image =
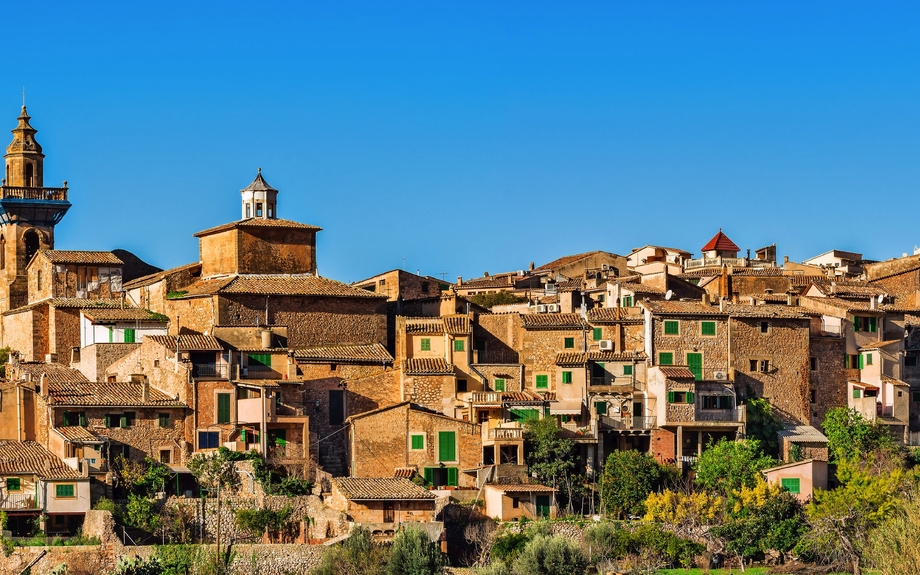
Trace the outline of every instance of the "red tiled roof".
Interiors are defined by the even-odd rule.
[[[471,326],[469,316],[462,314],[453,315],[443,316],[443,322],[446,332],[451,335],[465,335],[471,333]]]
[[[898,339],[894,340],[881,341],[872,343],[859,347],[860,350],[870,350],[879,349],[891,345],[898,344],[904,341],[903,339]]]
[[[194,237],[200,237],[218,232],[236,228],[257,227],[287,228],[320,231],[322,228],[315,226],[283,219],[248,218],[243,220],[232,222],[204,230],[193,234]]]
[[[501,484],[491,483],[485,486],[506,493],[515,493],[546,492],[554,492],[558,490],[555,488],[539,484],[526,484],[522,483],[516,484]]]
[[[80,383],[89,381],[80,371],[57,363],[29,362],[20,362],[18,368],[21,373],[30,375],[32,382],[38,383],[42,375],[46,375],[46,380],[50,383]]]
[[[424,334],[439,335],[444,333],[444,321],[440,318],[406,318],[406,333],[417,334]]]
[[[721,312],[718,306],[706,305],[699,301],[642,301],[638,302],[639,306],[646,308],[654,314],[661,315],[693,315],[716,316],[728,316],[727,312]]]
[[[539,313],[537,314],[525,314],[521,316],[523,329],[583,329],[588,327],[587,323],[578,313]]]
[[[428,490],[421,487],[403,477],[379,477],[369,478],[347,477],[332,478],[333,483],[346,498],[352,500],[433,500],[437,497]]]
[[[81,310],[85,316],[95,323],[106,322],[131,321],[154,322],[165,323],[169,321],[166,316],[143,309],[139,308],[91,308]]]
[[[313,361],[346,363],[350,362],[392,363],[393,359],[384,346],[378,343],[366,345],[346,345],[330,346],[295,350],[294,354],[296,359],[307,362]]]
[[[111,252],[107,251],[76,251],[54,250],[42,250],[38,253],[53,263],[101,265],[106,266],[121,266],[125,263]]]
[[[187,293],[175,299],[214,294],[235,294],[313,296],[370,298],[386,299],[386,295],[377,294],[367,290],[355,288],[337,281],[308,274],[253,274],[251,275],[239,275],[228,278],[216,278],[200,280],[182,289]]]
[[[128,305],[122,300],[117,298],[101,298],[97,299],[77,298],[50,298],[38,301],[26,305],[3,313],[3,315],[10,315],[18,313],[41,306],[46,305],[58,308],[89,309],[120,309]]]
[[[77,479],[82,477],[77,471],[66,464],[58,457],[46,449],[40,444],[34,441],[24,441],[2,440],[0,444],[0,475],[25,474],[32,474],[51,479]]]
[[[691,370],[687,367],[673,366],[659,366],[659,369],[664,376],[670,379],[695,379],[695,376]]]
[[[87,428],[79,426],[54,427],[53,429],[67,440],[72,442],[91,441],[98,441],[99,437]]]
[[[625,322],[642,323],[644,318],[640,313],[630,312],[630,308],[606,308],[594,308],[588,311],[587,316],[588,321],[592,324],[611,323],[621,323]]]
[[[222,351],[223,349],[219,342],[214,336],[198,335],[189,335],[179,335],[179,351]],[[170,336],[154,335],[144,337],[171,350],[176,350],[176,336]]]
[[[192,263],[143,276],[123,284],[123,288],[128,290],[152,284],[162,280],[171,275],[188,270],[194,270],[200,273],[201,265],[200,261]]]
[[[48,404],[67,406],[105,406],[142,407],[146,406],[155,407],[187,407],[176,398],[171,398],[155,388],[150,387],[147,401],[142,400],[142,384],[134,382],[59,382],[51,381],[48,387]]]
[[[618,361],[646,360],[647,356],[644,352],[626,352],[618,353],[606,351],[592,351],[587,353],[581,352],[558,353],[554,362],[558,365],[583,365],[589,361],[613,362]]]
[[[442,358],[410,358],[404,361],[404,370],[407,375],[450,375],[454,374],[454,367]]]
[[[721,251],[737,252],[741,249],[725,235],[720,228],[718,233],[705,245],[700,249],[704,252],[714,250]]]

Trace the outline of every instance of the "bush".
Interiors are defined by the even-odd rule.
[[[444,559],[437,543],[431,541],[427,533],[421,530],[411,528],[399,532],[394,539],[387,571],[391,575],[430,575],[441,573],[444,565]]]
[[[583,575],[588,565],[588,560],[578,545],[569,539],[562,537],[548,537],[540,535],[533,538],[526,546],[512,568],[513,575]]]
[[[607,522],[595,525],[587,529],[584,534],[585,543],[590,546],[592,555],[590,559],[594,562],[623,557],[629,552],[632,538],[629,530],[618,528],[615,524]]]
[[[266,530],[271,531],[279,531],[285,528],[289,520],[293,510],[289,505],[277,512],[269,509],[240,509],[235,512],[237,525],[242,529],[256,536],[262,535]]]
[[[508,533],[495,538],[492,548],[492,556],[493,560],[502,562],[506,564],[511,564],[523,551],[530,538],[525,533]]]
[[[605,512],[617,518],[625,518],[629,516],[641,516],[645,514],[644,502],[650,493],[661,488],[666,481],[676,479],[676,474],[659,464],[652,455],[632,450],[626,451],[614,451],[608,456],[601,479],[601,504]]]
[[[774,465],[775,461],[761,450],[760,441],[752,440],[731,441],[723,438],[717,443],[711,443],[699,458],[694,467],[696,482],[705,489],[727,495],[744,487],[753,488],[761,476],[760,471]]]
[[[358,527],[352,532],[351,536],[340,544],[329,549],[324,553],[321,564],[312,571],[312,575],[349,575],[359,573],[363,575],[384,575],[386,571],[386,564],[389,558],[389,551],[381,545],[373,543],[370,532],[366,528]]]
[[[473,303],[482,307],[489,309],[496,305],[524,303],[530,301],[525,297],[517,296],[510,292],[501,291],[493,293],[468,296],[467,299]]]

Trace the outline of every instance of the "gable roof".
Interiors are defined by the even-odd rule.
[[[338,477],[331,480],[345,498],[352,500],[433,500],[437,497],[428,490],[416,484],[404,477],[376,477],[370,478],[348,477]]]
[[[125,263],[110,251],[90,251],[48,250],[41,250],[37,253],[53,263],[68,264],[84,264],[110,266],[121,266]]]
[[[404,371],[406,375],[454,375],[454,366],[446,362],[445,358],[409,358],[404,361]]]
[[[142,276],[123,284],[123,289],[128,290],[156,283],[171,275],[187,271],[194,273],[201,272],[201,262],[194,262],[185,265],[152,273],[148,275]]]
[[[661,373],[668,379],[695,379],[695,376],[689,367],[679,366],[657,366]]]
[[[565,256],[559,258],[535,268],[535,269],[530,272],[531,274],[548,271],[554,271],[560,268],[598,254],[607,254],[616,257],[620,257],[615,254],[601,250],[595,250],[593,251]]]
[[[337,281],[308,274],[242,274],[229,277],[203,279],[183,288],[186,293],[173,299],[181,299],[218,294],[238,294],[296,296],[340,297],[374,299],[387,299],[386,295],[377,294],[363,289],[355,288]]]
[[[180,351],[222,351],[223,348],[216,337],[206,335],[186,334],[179,336],[178,347]],[[154,335],[144,337],[168,349],[175,350],[177,346],[176,336]]]
[[[723,233],[722,229],[720,228],[717,234],[700,249],[704,252],[709,251],[725,251],[736,252],[741,251],[739,247]]]
[[[591,324],[614,323],[642,323],[644,320],[641,313],[631,312],[629,308],[616,307],[618,308],[605,307],[603,308],[593,308],[587,312],[587,319]]]
[[[193,234],[194,237],[200,237],[232,229],[251,228],[281,228],[320,231],[322,228],[315,226],[283,219],[250,218],[228,223],[207,229]]]
[[[149,395],[146,401],[143,399],[142,384],[134,382],[64,382],[52,380],[48,387],[48,403],[52,405],[65,406],[108,406],[131,407],[188,407],[176,398],[170,398],[161,391],[153,387],[149,387]]]
[[[298,360],[305,362],[374,363],[390,364],[395,360],[388,352],[384,346],[378,343],[366,345],[340,345],[300,349],[294,350],[294,357]]]
[[[49,479],[78,479],[82,478],[81,474],[66,464],[62,460],[35,441],[24,441],[0,440],[0,474],[32,474]]]
[[[536,330],[545,329],[584,329],[588,327],[587,321],[577,313],[539,313],[537,314],[525,314],[521,315],[522,325],[524,329]]]

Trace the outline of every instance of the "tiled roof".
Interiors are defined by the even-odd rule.
[[[188,270],[193,273],[200,272],[201,266],[201,262],[192,263],[143,276],[123,284],[123,289],[128,290],[152,284],[162,280],[168,276]]]
[[[650,310],[653,314],[662,315],[683,315],[728,316],[727,312],[721,312],[718,306],[706,305],[699,301],[675,301],[642,301],[638,302],[640,306]]]
[[[53,429],[67,440],[76,442],[85,441],[94,441],[99,440],[98,436],[85,427],[77,426],[54,427]]]
[[[366,345],[346,345],[330,346],[295,350],[295,358],[305,361],[338,362],[361,362],[384,363],[388,364],[393,362],[393,357],[389,354],[384,346],[378,343]]]
[[[513,276],[506,274],[499,276],[492,276],[481,278],[472,279],[453,286],[456,289],[479,289],[502,288],[508,288],[513,287]]]
[[[35,308],[40,306],[47,305],[58,308],[91,309],[97,308],[118,309],[127,306],[123,300],[116,298],[103,298],[97,299],[75,298],[50,298],[34,302],[29,304],[3,313],[3,315],[9,315]]]
[[[428,490],[417,485],[405,477],[379,477],[369,478],[347,477],[332,478],[332,481],[338,489],[349,500],[433,500],[437,497]]]
[[[659,366],[659,369],[664,376],[670,379],[695,379],[695,375],[693,373],[688,367],[674,366]]]
[[[584,286],[582,279],[574,279],[572,280],[568,280],[555,283],[556,290],[559,292],[565,292],[579,290]]]
[[[607,253],[600,250],[596,250],[594,251],[571,255],[562,257],[540,266],[534,269],[531,273],[536,272],[541,272],[545,271],[556,270],[561,267],[574,263],[582,259],[598,254]]]
[[[337,281],[308,274],[254,274],[252,275],[239,275],[228,278],[217,278],[200,280],[182,289],[187,292],[178,299],[204,295],[223,294],[287,295],[299,295],[333,297],[351,297],[385,299],[387,296],[350,286]]]
[[[32,474],[51,479],[78,479],[82,476],[74,469],[65,464],[62,460],[35,441],[24,441],[2,440],[0,444],[0,475],[17,474]]]
[[[471,333],[471,326],[469,316],[458,314],[456,315],[443,316],[443,322],[446,332],[451,335],[465,335]]]
[[[124,262],[111,252],[107,251],[76,251],[54,250],[42,250],[38,253],[53,263],[70,264],[82,264],[112,266],[121,266]]]
[[[790,285],[796,287],[807,287],[813,283],[819,282],[830,281],[826,276],[804,275],[792,275],[788,276]]]
[[[635,294],[649,294],[662,295],[666,294],[665,290],[657,287],[635,282],[620,283],[621,289],[633,292]]]
[[[404,370],[407,375],[450,375],[454,374],[454,367],[442,358],[410,358],[404,361]]]
[[[882,375],[881,378],[882,381],[889,383],[895,386],[905,386],[909,387],[909,384],[903,381],[893,377],[886,375]]]
[[[733,267],[732,271],[732,275],[737,276],[758,276],[775,277],[786,276],[784,272],[783,268],[775,267],[769,268],[757,268]],[[687,279],[697,277],[712,277],[721,275],[721,268],[713,267],[709,267],[711,268],[686,270],[682,273],[676,275],[681,279]],[[791,278],[800,276],[787,276]]]
[[[167,317],[141,308],[91,308],[89,309],[83,309],[82,313],[95,323],[104,322],[129,321],[160,322],[165,323],[169,321]]]
[[[542,314],[526,314],[521,316],[522,326],[526,329],[583,329],[588,327],[587,323],[578,313],[544,313]]]
[[[394,473],[393,477],[400,478],[405,478],[410,479],[417,474],[417,470],[413,467],[400,467],[394,469]]]
[[[80,371],[57,363],[29,362],[19,362],[19,369],[21,373],[30,375],[33,382],[38,383],[42,375],[46,375],[46,380],[50,383],[81,383],[90,381]]]
[[[607,351],[591,351],[586,353],[582,352],[574,352],[560,353],[556,355],[555,363],[558,365],[583,365],[589,361],[611,362],[622,361],[645,360],[647,357],[644,352],[626,352],[618,353]]]
[[[872,309],[868,299],[864,300],[855,300],[832,297],[813,297],[803,296],[799,301],[806,302],[817,302],[836,307],[843,310],[849,311],[872,312],[890,312],[894,313],[916,311],[915,309],[902,307],[897,305],[889,304],[881,304],[877,305],[876,309]]]
[[[286,380],[268,379],[253,379],[245,378],[247,379],[234,380],[237,385],[245,387],[248,386],[262,388],[276,388],[281,386],[281,382]]]
[[[787,294],[777,293],[762,293],[758,294],[746,294],[741,296],[742,301],[748,298],[752,300],[774,303],[778,303],[782,304],[788,301]]]
[[[631,313],[629,308],[611,308],[605,307],[603,308],[594,308],[588,311],[587,316],[588,321],[593,324],[631,322],[640,323],[644,321],[642,314]]]
[[[133,382],[56,382],[52,380],[49,386],[49,398],[48,403],[55,405],[94,406],[114,406],[187,407],[176,398],[171,398],[155,388],[150,387],[148,401],[142,401],[142,384]]]
[[[904,274],[915,272],[920,269],[920,261],[919,261],[913,265],[903,269],[883,275],[875,277],[870,280],[872,282]]]
[[[406,318],[406,333],[417,334],[424,334],[439,335],[444,333],[444,321],[440,318]]]
[[[858,348],[861,350],[868,350],[879,349],[891,345],[898,344],[904,341],[903,339],[898,339],[894,340],[889,340],[876,342],[865,345]]]
[[[915,327],[920,326],[920,315],[909,314],[905,314],[904,318],[905,326],[910,326]]]
[[[800,319],[807,319],[811,316],[805,311],[797,306],[778,305],[770,304],[757,305],[725,304],[725,310],[729,316],[734,317],[769,318]]]
[[[320,231],[322,228],[315,226],[283,219],[250,218],[225,224],[204,230],[193,234],[194,238],[236,228],[255,227],[262,227],[285,228],[309,230]]]
[[[817,280],[812,283],[822,294],[847,298],[852,297],[863,297],[867,298],[884,294],[888,296],[889,292],[880,286],[875,286],[862,281],[833,281],[826,278],[821,280]]]
[[[776,433],[780,438],[788,439],[793,442],[818,443],[825,443],[829,441],[826,436],[813,426],[799,425],[791,425]]]
[[[213,336],[188,334],[179,336],[179,351],[222,351],[223,349],[218,340]],[[176,336],[151,335],[144,337],[171,350],[176,350]]]
[[[251,191],[278,191],[267,183],[263,178],[261,174],[261,168],[259,168],[256,178],[245,188],[240,192]]]
[[[741,249],[725,235],[720,229],[714,237],[701,248],[703,252],[715,250],[720,251],[738,252]]]
[[[544,492],[554,492],[558,490],[555,488],[539,484],[524,484],[526,483],[510,484],[491,483],[486,485],[487,487],[507,493],[521,493]]]

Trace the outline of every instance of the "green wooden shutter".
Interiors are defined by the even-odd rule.
[[[686,402],[689,404],[695,404],[695,393],[693,392],[687,392],[686,397]]]
[[[536,375],[536,381],[535,385],[537,389],[548,389],[548,375]]]
[[[454,431],[438,431],[438,440],[439,462],[451,462],[456,461],[456,436]]]
[[[411,435],[411,449],[416,450],[420,450],[424,449],[424,435]]]
[[[564,348],[567,349],[573,349],[574,347],[574,338],[564,338]]]
[[[454,342],[454,351],[457,352],[461,352],[465,351],[465,344],[463,339],[455,339]]]
[[[68,410],[64,410],[62,416],[63,414],[63,426],[70,426],[71,424],[70,417],[70,413]]]
[[[505,390],[505,379],[500,378],[496,378],[494,382],[494,390],[504,392]]]
[[[458,469],[454,467],[446,467],[447,475],[447,485],[456,487],[459,486],[459,476]]]
[[[113,427],[112,422],[112,415],[110,414],[104,414],[103,419],[103,421],[104,427],[108,428]]]
[[[21,491],[21,478],[6,478],[6,486],[8,491]]]
[[[427,467],[423,469],[423,477],[429,485],[433,484],[434,480],[434,468]]]
[[[598,327],[594,327],[596,328],[593,328],[593,339],[594,341],[598,341],[602,339],[602,328]]]
[[[79,425],[85,428],[88,424],[88,420],[85,412],[80,412],[79,415]]]
[[[857,332],[861,331],[862,327],[862,321],[860,316],[854,316],[854,321],[853,323],[854,327],[854,331]]]
[[[863,354],[860,354],[856,357],[858,357],[858,368],[863,370],[864,366],[864,358]]]
[[[868,331],[873,333],[877,332],[877,318],[875,317],[871,317],[869,318],[868,319]]]
[[[633,366],[631,365],[623,365],[623,375],[632,375],[633,373]]]
[[[124,329],[124,343],[135,343],[135,329]]]
[[[565,384],[571,384],[572,382],[572,372],[570,371],[563,371],[562,374],[562,383]]]
[[[607,403],[605,402],[595,402],[595,409],[598,415],[606,415],[607,413]]]
[[[702,354],[698,353],[687,353],[687,364],[690,370],[694,375],[695,379],[698,381],[702,379],[702,363],[703,361]]]
[[[74,484],[55,484],[55,497],[74,497]]]
[[[785,489],[794,494],[800,494],[800,478],[781,478],[781,486]]]
[[[679,325],[678,321],[664,321],[664,335],[679,335]]]
[[[868,353],[864,355],[866,356],[865,363],[867,366],[873,364],[873,357],[872,353]]]
[[[853,392],[853,398],[858,399],[861,397],[861,390],[857,389],[854,389]]]
[[[671,391],[667,392],[667,402],[670,403],[674,403],[675,399],[675,392]]]
[[[127,415],[123,414],[119,416],[119,427],[122,428],[127,428],[128,426],[128,419]]]
[[[712,336],[716,335],[716,326],[715,322],[711,321],[705,321],[701,323],[701,334],[705,336]]]
[[[422,338],[420,342],[420,350],[423,351],[430,351],[431,347],[431,342],[430,338]]]
[[[550,497],[546,495],[537,495],[536,498],[536,509],[538,517],[547,518],[550,516]]]
[[[659,352],[659,365],[673,365],[673,352]]]
[[[511,421],[526,421],[532,419],[540,419],[540,412],[536,409],[532,409],[512,408],[510,411],[510,417]]]
[[[225,393],[221,393],[217,395],[218,402],[217,423],[228,423],[231,421],[230,408],[230,394]]]

